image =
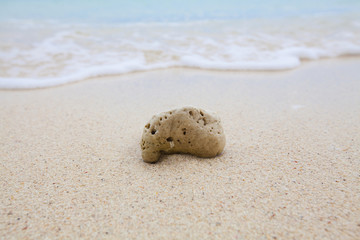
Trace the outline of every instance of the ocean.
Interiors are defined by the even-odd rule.
[[[360,55],[360,0],[304,0],[300,1],[282,0],[258,0],[248,1],[236,0],[209,1],[192,0],[147,0],[119,1],[83,0],[1,0],[0,5],[0,88],[33,88],[53,86],[94,77],[174,67],[185,67],[218,70],[246,71],[285,70],[299,67],[304,60],[314,60],[351,55]]]

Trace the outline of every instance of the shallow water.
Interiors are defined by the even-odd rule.
[[[235,70],[283,70],[298,67],[302,60],[310,60],[347,55],[360,55],[360,1],[304,1],[293,3],[281,0],[265,1],[202,1],[108,1],[104,2],[99,0],[72,2],[68,0],[62,1],[22,1],[16,0],[0,2],[0,88],[29,88],[55,85],[84,79],[90,77],[172,67],[192,67],[208,69]]]

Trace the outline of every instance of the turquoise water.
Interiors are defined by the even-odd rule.
[[[360,54],[360,0],[299,1],[271,0],[236,1],[232,0],[214,1],[181,1],[177,0],[161,1],[148,0],[120,1],[81,0],[77,1],[63,0],[1,0],[0,5],[0,88],[29,88],[55,85],[84,79],[91,77],[173,67],[191,67],[207,69],[232,70],[283,70],[298,67],[303,60],[310,60]]]
[[[287,0],[227,0],[217,1],[211,0],[203,1],[195,0],[191,1],[171,0],[135,0],[131,1],[117,0],[109,0],[105,1],[99,0],[23,0],[2,0],[0,14],[2,19],[10,18],[21,19],[54,20],[84,22],[119,23],[130,22],[171,22],[222,19],[220,20],[236,19],[294,17],[324,14],[355,13],[359,11],[360,1],[356,0],[299,0],[295,1]]]

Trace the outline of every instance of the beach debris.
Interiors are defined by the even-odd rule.
[[[215,113],[210,113],[202,109],[191,107],[185,107],[158,114],[153,116],[149,122],[144,127],[141,143],[142,155],[144,162],[153,163],[157,162],[162,154],[184,153],[206,158],[210,157],[214,157],[222,153],[226,142],[224,133],[220,119]]]

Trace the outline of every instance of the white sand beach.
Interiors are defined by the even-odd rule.
[[[32,90],[0,90],[0,239],[239,239],[360,239],[360,58],[348,57],[306,63],[295,70],[275,72],[210,71],[180,68],[136,73],[92,79],[58,87]],[[153,114],[189,105],[217,112],[222,121],[227,141],[223,154],[209,160],[181,154],[164,156],[157,164],[145,164],[141,158],[140,141],[143,127]]]

